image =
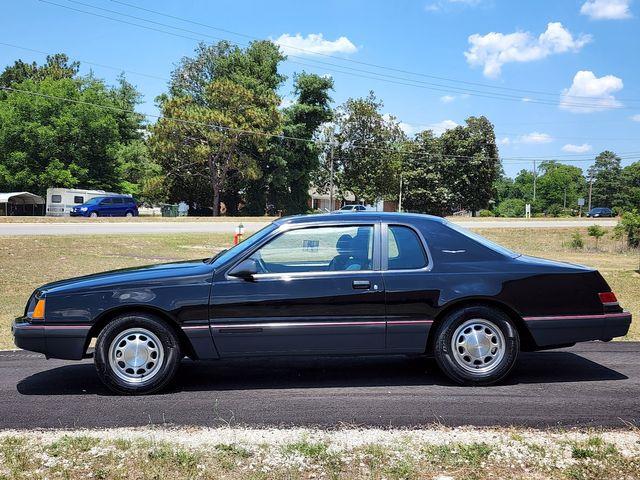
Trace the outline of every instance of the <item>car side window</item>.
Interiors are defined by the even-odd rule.
[[[286,273],[309,272],[350,271],[369,270],[373,268],[373,225],[356,226],[334,226],[305,228],[286,231],[251,255],[251,259],[255,260],[259,273]]]
[[[121,197],[114,197],[113,199],[113,203],[116,204],[121,204],[125,203],[123,198]]]
[[[112,202],[112,198],[109,197],[104,199],[100,202],[100,205],[110,205],[114,202]]]
[[[418,269],[426,267],[428,263],[427,256],[419,237],[414,230],[408,227],[395,225],[388,226],[388,270]]]

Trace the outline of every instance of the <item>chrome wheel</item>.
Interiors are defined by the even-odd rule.
[[[161,369],[164,358],[164,349],[161,342],[155,334],[145,328],[130,328],[117,335],[110,345],[108,358],[111,369],[119,378],[128,383],[135,384],[144,382],[154,377]]]
[[[476,374],[486,374],[498,367],[505,354],[506,346],[503,333],[494,323],[484,319],[471,319],[464,322],[456,329],[451,341],[451,347],[455,361],[468,372]]]

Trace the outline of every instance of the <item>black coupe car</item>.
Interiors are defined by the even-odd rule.
[[[607,340],[627,334],[632,316],[622,309],[603,277],[593,268],[524,256],[504,248],[443,219],[425,215],[370,213],[343,215],[294,216],[275,221],[236,246],[209,259],[119,270],[56,282],[38,288],[30,297],[23,316],[15,320],[13,331],[17,347],[43,353],[49,358],[74,359],[86,358],[91,340],[97,338],[94,356],[98,375],[110,389],[127,394],[149,393],[163,388],[172,380],[184,355],[196,359],[283,355],[323,355],[424,354],[433,356],[445,374],[458,384],[487,385],[503,379],[513,367],[519,352],[559,347],[590,340]]]

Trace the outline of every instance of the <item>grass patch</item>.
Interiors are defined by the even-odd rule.
[[[206,430],[164,431],[156,429],[127,434],[127,439],[108,434],[105,439],[96,431],[86,434],[29,433],[0,435],[0,479],[73,479],[77,478],[134,479],[192,478],[212,480],[344,478],[348,480],[381,479],[397,480],[446,477],[462,479],[529,478],[562,479],[637,478],[640,449],[640,433],[604,432],[603,436],[578,432],[554,433],[517,428],[518,440],[513,437],[514,429],[493,429],[485,431],[492,439],[490,444],[476,441],[479,429],[464,428],[459,430],[389,431],[374,434],[379,439],[360,445],[357,439],[370,434],[365,430],[355,430],[345,436],[338,432],[303,431],[285,444],[265,439],[258,445],[255,440],[262,437],[259,431],[235,430],[219,443],[209,443],[225,435],[224,431]],[[543,450],[528,448],[539,443],[546,445]],[[266,438],[278,439],[272,430]]]

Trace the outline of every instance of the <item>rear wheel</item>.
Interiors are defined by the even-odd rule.
[[[455,382],[464,385],[486,385],[495,383],[503,379],[513,369],[520,347],[520,342],[518,332],[510,318],[501,311],[483,306],[472,306],[452,312],[445,317],[436,334],[434,349],[435,358],[442,371]]]
[[[100,378],[106,386],[117,393],[134,395],[153,393],[167,386],[173,378],[179,366],[181,355],[179,341],[174,331],[161,320],[154,316],[142,313],[120,315],[109,323],[100,334],[97,340],[95,352],[95,365]]]
[[[133,213],[134,212],[128,211],[127,211],[125,215],[128,218],[130,218],[134,216]]]

